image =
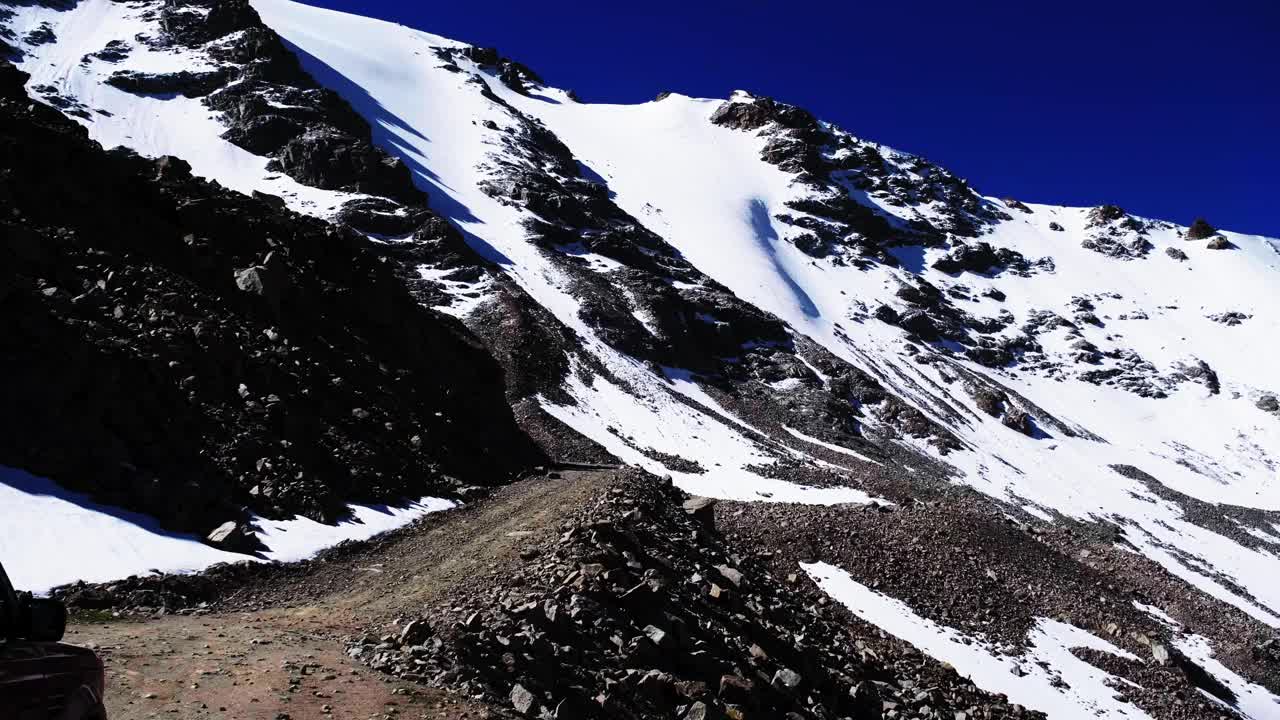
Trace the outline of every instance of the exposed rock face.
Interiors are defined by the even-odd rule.
[[[421,192],[414,189],[408,168],[402,161],[377,150],[367,142],[343,133],[326,129],[310,130],[292,139],[281,149],[274,166],[304,184],[322,188],[382,195],[406,202],[412,202],[421,197]]]
[[[335,520],[353,500],[375,501],[455,492],[460,486],[498,482],[541,458],[513,423],[497,366],[456,322],[422,309],[363,237],[190,177],[189,165],[174,158],[146,160],[126,151],[103,152],[76,123],[26,97],[21,72],[0,65],[0,236],[0,304],[6,328],[0,385],[10,409],[0,431],[0,464],[27,469],[112,503],[154,514],[169,527],[206,534],[247,506],[266,516]]]
[[[184,71],[168,74],[143,73],[134,71],[121,71],[112,75],[106,83],[131,93],[160,95],[169,94],[179,94],[189,97],[204,97],[228,82],[230,74],[225,71],[216,71],[196,72]]]
[[[497,48],[467,47],[457,52],[457,56],[464,57],[474,62],[480,67],[494,71],[501,82],[509,88],[522,94],[527,94],[529,86],[540,85],[544,82],[539,75],[527,66],[500,55]],[[451,50],[438,49],[440,56],[445,59],[455,59]]]
[[[760,97],[748,102],[725,102],[711,116],[712,123],[740,130],[757,130],[769,124],[774,123],[783,128],[816,132],[820,130],[817,120],[808,112],[800,108],[775,101],[766,97]]]
[[[402,206],[381,198],[365,198],[350,201],[343,206],[337,217],[339,221],[361,232],[377,235],[397,237],[413,234],[434,216],[423,208],[412,206]]]

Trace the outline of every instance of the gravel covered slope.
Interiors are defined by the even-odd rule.
[[[267,517],[305,516],[331,522],[353,501],[376,502],[430,494],[455,495],[467,485],[499,483],[540,461],[541,455],[517,428],[503,396],[501,370],[473,337],[453,319],[422,308],[362,235],[286,211],[275,198],[244,196],[191,176],[188,164],[177,158],[146,159],[124,150],[105,152],[78,125],[26,96],[23,74],[7,63],[0,70],[0,209],[0,308],[6,329],[0,382],[8,407],[0,434],[0,463],[43,475],[117,505],[150,513],[173,529],[206,533],[248,509]]]

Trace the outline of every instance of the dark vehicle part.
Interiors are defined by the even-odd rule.
[[[104,670],[102,662],[92,651],[59,642],[64,636],[67,618],[66,607],[60,602],[16,592],[0,564],[0,716],[7,720],[107,720],[104,704]]]

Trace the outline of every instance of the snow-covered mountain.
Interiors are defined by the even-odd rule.
[[[1178,647],[1234,689],[1236,713],[1260,718],[1280,715],[1276,655],[1256,650],[1280,625],[1280,382],[1273,368],[1280,328],[1280,240],[1132,216],[1119,207],[1071,208],[987,197],[928,160],[856,137],[793,106],[742,91],[721,100],[668,94],[636,106],[587,104],[498,53],[390,23],[277,0],[190,2],[19,3],[0,10],[6,40],[32,95],[76,118],[99,144],[189,161],[192,173],[237,191],[279,197],[290,210],[348,226],[370,237],[422,303],[460,319],[505,367],[508,400],[522,429],[558,461],[621,461],[670,478],[689,493],[751,503],[900,508],[964,497],[1122,587],[1180,638]],[[973,629],[937,616],[934,594],[913,598],[901,585],[816,556],[809,572],[857,615],[964,669]],[[1052,678],[999,669],[993,688],[1056,716],[1064,705],[1106,716],[1143,717],[1143,704],[1113,697],[1116,680],[1071,654],[1071,646],[1120,655],[1129,652],[1051,617],[1060,599],[1027,601],[1039,613],[1031,657],[1072,657],[1077,694],[1025,691]],[[1023,588],[1056,581],[1027,567]]]

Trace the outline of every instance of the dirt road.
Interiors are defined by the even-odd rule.
[[[611,480],[609,472],[565,472],[561,478],[533,478],[508,486],[472,506],[427,519],[394,540],[317,567],[303,578],[290,578],[279,585],[242,591],[266,606],[263,610],[76,625],[69,628],[67,642],[95,647],[107,665],[107,705],[112,720],[152,718],[304,719],[311,718],[483,718],[489,711],[458,698],[410,684],[391,682],[345,656],[343,639],[380,624],[394,633],[394,620],[466,584],[484,585],[484,578],[517,561],[522,547],[559,533],[558,526],[565,514]]]

